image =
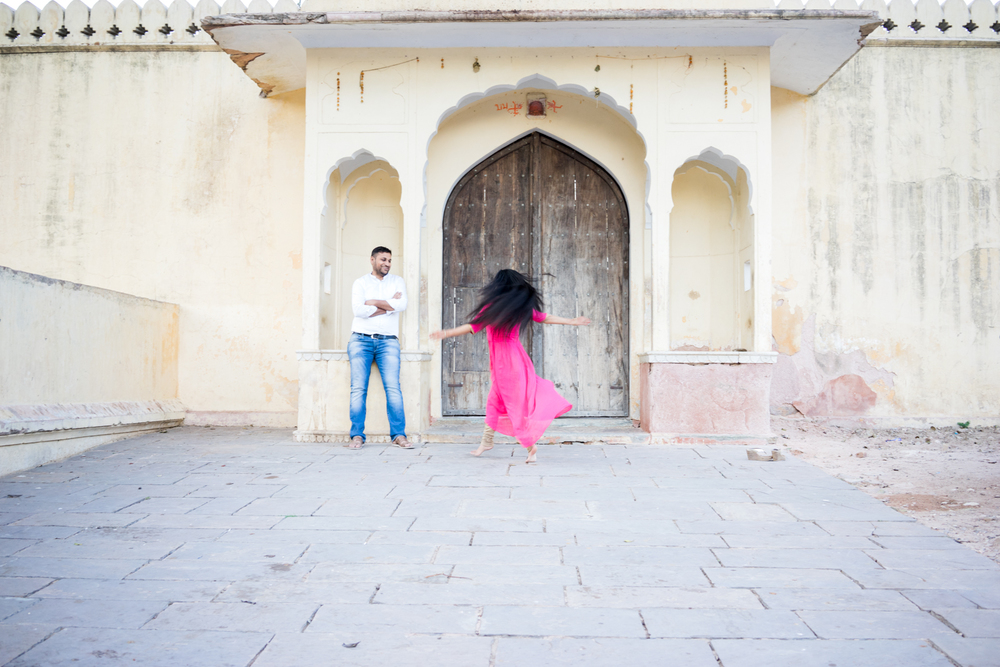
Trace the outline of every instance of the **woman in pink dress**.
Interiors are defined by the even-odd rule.
[[[470,323],[451,329],[430,333],[430,339],[437,340],[477,332],[486,327],[490,360],[491,388],[486,405],[486,432],[480,447],[471,454],[478,456],[492,448],[493,430],[514,437],[528,450],[527,463],[535,462],[538,440],[551,422],[573,408],[556,390],[553,383],[537,376],[532,362],[519,339],[520,330],[531,322],[580,326],[591,324],[587,317],[568,319],[541,312],[542,302],[540,295],[525,275],[510,269],[503,269],[481,290],[479,302],[474,309]]]

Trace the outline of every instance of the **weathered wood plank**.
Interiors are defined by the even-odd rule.
[[[536,132],[508,146],[483,161],[461,179],[449,199],[444,219],[444,285],[443,326],[450,327],[466,322],[478,288],[485,284],[500,268],[513,268],[538,277],[548,312],[567,317],[591,316],[594,325],[584,328],[535,325],[521,336],[539,374],[553,381],[564,396],[575,406],[571,415],[619,416],[628,414],[628,228],[623,196],[616,183],[601,167],[565,145]],[[445,415],[483,414],[488,388],[488,353],[484,335],[445,340],[442,370],[443,408]]]

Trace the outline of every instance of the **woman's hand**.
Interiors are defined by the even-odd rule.
[[[580,326],[591,325],[591,320],[587,317],[581,316],[571,319],[569,323],[576,326]]]
[[[446,332],[442,330],[438,330],[430,333],[428,337],[432,340],[442,340],[446,338]]]

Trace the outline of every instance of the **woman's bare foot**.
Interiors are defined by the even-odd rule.
[[[476,450],[471,452],[472,455],[477,457],[481,456],[484,452],[491,450],[493,448],[493,444],[495,432],[488,424],[484,424],[484,432],[479,446]]]
[[[533,445],[528,451],[528,455],[525,463],[536,463],[537,445]]]

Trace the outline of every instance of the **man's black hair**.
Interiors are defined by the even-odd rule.
[[[384,253],[392,254],[392,251],[390,249],[383,246],[377,246],[372,250],[371,257],[374,257],[379,254]]]

